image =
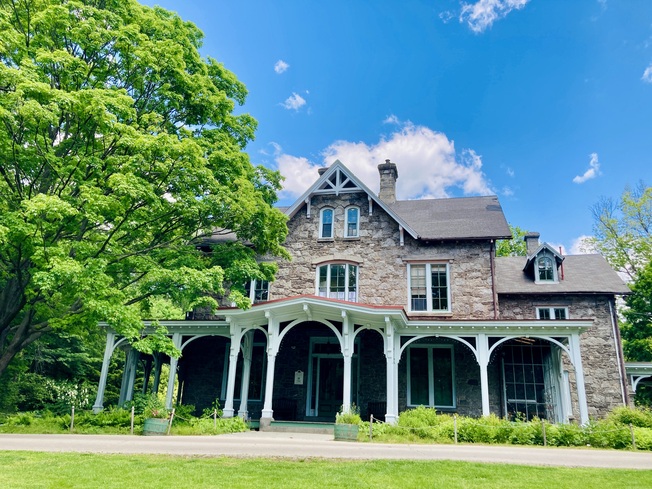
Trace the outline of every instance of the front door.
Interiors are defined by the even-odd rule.
[[[320,417],[332,418],[334,420],[336,414],[341,408],[343,401],[343,358],[322,357],[318,359],[318,379],[316,406],[316,414]]]

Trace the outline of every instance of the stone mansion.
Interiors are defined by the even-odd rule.
[[[316,181],[287,209],[289,234],[285,246],[293,260],[279,262],[275,282],[252,281],[248,286],[252,307],[246,310],[226,306],[213,315],[189,314],[185,321],[162,321],[182,355],[179,359],[139,354],[107,327],[107,345],[95,410],[102,410],[109,361],[117,348],[127,349],[120,403],[132,398],[136,378],[145,378],[142,391],[167,383],[167,403],[194,404],[199,412],[218,397],[225,416],[242,416],[259,421],[263,430],[275,420],[332,421],[336,412],[358,406],[364,418],[371,414],[393,424],[403,410],[422,405],[441,411],[476,416],[495,414],[501,417],[529,419],[535,416],[554,422],[585,422],[629,401],[630,391],[621,348],[615,306],[616,298],[630,291],[600,255],[563,255],[531,232],[526,236],[527,256],[495,257],[496,241],[512,237],[497,196],[397,201],[396,197],[397,166],[388,160],[378,166],[381,187],[378,195],[367,187],[339,160],[315,175]],[[161,364],[170,362],[169,377],[161,379]]]

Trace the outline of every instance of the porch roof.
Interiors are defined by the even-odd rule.
[[[627,375],[633,375],[640,376],[638,375],[647,376],[652,376],[652,362],[625,362],[625,369]]]
[[[232,324],[247,327],[266,325],[270,319],[280,322],[300,320],[309,321],[321,319],[340,323],[346,316],[351,324],[375,329],[382,328],[388,323],[392,324],[396,333],[401,334],[432,335],[473,335],[482,333],[490,335],[512,336],[565,335],[575,332],[581,332],[591,327],[594,322],[590,319],[559,320],[459,320],[448,318],[408,316],[403,306],[364,304],[320,297],[312,295],[302,295],[255,304],[247,310],[235,308],[225,308],[218,311],[220,318],[215,320],[158,321],[172,333],[193,334],[219,334],[228,335]],[[150,328],[152,321],[146,321],[145,326]]]

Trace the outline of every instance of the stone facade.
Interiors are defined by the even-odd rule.
[[[613,311],[614,297],[624,287],[612,280],[613,271],[596,261],[572,260],[573,280],[554,280],[540,286],[531,275],[539,248],[537,233],[528,234],[528,249],[535,255],[503,261],[497,270],[494,242],[510,232],[497,200],[486,198],[423,201],[420,205],[393,200],[398,173],[389,161],[379,167],[386,203],[370,192],[339,161],[324,172],[302,198],[287,210],[289,231],[285,247],[293,259],[279,262],[276,280],[270,285],[269,300],[242,311],[227,307],[213,317],[199,312],[178,326],[168,325],[185,347],[179,364],[180,398],[185,404],[194,404],[199,412],[218,396],[227,416],[242,412],[268,426],[272,418],[315,421],[331,420],[338,409],[358,405],[363,416],[385,417],[395,423],[400,412],[410,407],[407,399],[423,399],[427,390],[430,404],[445,374],[448,405],[433,403],[438,410],[473,416],[487,415],[512,416],[513,405],[533,403],[545,407],[547,419],[588,422],[589,417],[601,417],[624,402],[622,353],[614,335]],[[446,264],[446,289],[451,306],[424,312],[411,311],[409,269],[429,270],[423,264]],[[356,265],[355,297],[323,298],[318,289],[318,267],[331,264]],[[539,353],[538,374],[543,380],[510,384],[515,391],[508,392],[504,358],[533,344]],[[249,403],[240,405],[241,378],[244,373],[244,346],[236,357],[230,341],[241,341],[254,330],[255,378],[250,379]],[[563,308],[569,312],[566,318],[537,319],[536,307]],[[356,237],[346,237],[346,210],[359,209]],[[333,211],[332,233],[320,238],[321,215],[324,208]],[[410,373],[409,359],[427,359],[427,365]],[[213,323],[229,333],[227,337],[209,337]],[[188,333],[199,321],[204,329],[199,339]],[[608,285],[591,289],[594,276]],[[508,284],[520,293],[505,292],[500,284]],[[443,349],[452,353],[443,360],[435,358]],[[410,209],[415,215],[397,215],[397,209]],[[412,394],[410,382],[425,390]],[[547,391],[535,399],[531,388]],[[435,288],[417,297],[435,297]],[[553,253],[557,266],[565,259]],[[536,371],[523,361],[523,371]]]

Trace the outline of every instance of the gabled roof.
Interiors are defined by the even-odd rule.
[[[336,160],[319,178],[310,188],[289,207],[285,211],[286,215],[291,218],[305,205],[307,199],[314,195],[325,194],[331,194],[338,195],[346,193],[364,192],[381,208],[388,214],[409,234],[415,239],[420,238],[418,234],[408,222],[403,217],[399,215],[387,204],[383,201],[361,181],[340,161]]]
[[[547,250],[553,255],[558,267],[565,258],[551,246],[547,243],[543,243],[537,248],[533,254],[528,255],[523,270],[525,271],[529,269],[533,264],[536,259],[541,253],[543,250]]]
[[[364,192],[381,208],[410,234],[414,239],[431,240],[472,239],[511,239],[511,232],[496,196],[412,200],[398,201],[392,204],[387,204],[354,175],[341,161],[337,160],[330,166],[310,188],[289,207],[283,210],[291,218],[305,205],[305,201],[314,195],[332,194],[337,195],[345,193]]]
[[[528,258],[522,256],[512,257],[497,257],[495,261],[496,269],[496,289],[499,294],[560,294],[575,293],[596,294],[600,293],[615,294],[627,294],[631,292],[629,288],[620,278],[601,255],[594,254],[592,255],[568,255],[564,257],[563,268],[563,281],[561,277],[561,269],[559,274],[560,280],[556,283],[536,283],[524,270],[524,264]]]
[[[404,218],[418,233],[420,238],[426,240],[471,239],[511,239],[511,233],[500,204],[496,196],[485,196],[483,197],[474,197],[410,200],[398,201],[391,205],[391,209]]]

